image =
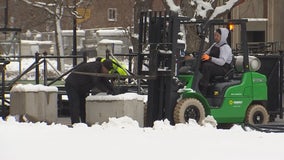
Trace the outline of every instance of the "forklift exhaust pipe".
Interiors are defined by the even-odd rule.
[[[261,62],[257,57],[253,56],[249,56],[249,70],[252,71],[257,71],[259,70],[261,66]],[[243,72],[243,56],[235,56],[236,61],[235,63],[235,67],[238,72]]]

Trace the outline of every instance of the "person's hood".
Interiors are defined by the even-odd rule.
[[[229,35],[229,30],[226,28],[220,28],[221,32],[221,38],[220,42],[215,45],[220,46],[224,44],[225,43],[227,43],[228,33]]]

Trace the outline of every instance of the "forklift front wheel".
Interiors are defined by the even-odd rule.
[[[194,119],[199,124],[201,124],[202,120],[206,119],[205,118],[205,111],[203,106],[201,102],[198,100],[194,98],[187,98],[179,101],[175,107],[174,112],[174,120],[176,124],[179,123],[184,123],[188,122],[189,119]]]
[[[248,108],[246,116],[246,122],[250,124],[267,124],[269,121],[269,116],[266,109],[265,108],[265,107],[259,104],[255,104],[253,105],[252,105]]]

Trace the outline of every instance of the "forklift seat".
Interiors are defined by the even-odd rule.
[[[214,83],[217,82],[227,82],[232,79],[233,79],[236,69],[235,68],[235,64],[236,60],[234,56],[233,57],[232,62],[230,64],[230,68],[224,76],[214,76],[210,81]]]
[[[214,83],[215,82],[228,82],[230,80],[234,77],[235,70],[236,69],[232,68],[223,76],[214,76],[210,81]]]

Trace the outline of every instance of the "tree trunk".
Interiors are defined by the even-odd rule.
[[[58,32],[54,34],[57,36],[55,36],[56,40],[56,45],[57,55],[61,57],[65,56],[64,55],[63,41],[62,36],[61,21],[61,17],[63,16],[59,16],[60,14],[60,8],[58,8],[60,7],[56,8],[56,13],[57,13],[55,17],[55,23],[56,27],[55,32]],[[58,63],[57,67],[59,71],[64,71],[64,58],[58,58]]]
[[[186,51],[190,52],[194,52],[198,51],[200,44],[201,40],[197,34],[196,26],[194,25],[184,25],[186,45]],[[180,4],[182,15],[183,15],[190,18],[194,16],[195,9],[191,6],[189,1],[184,1],[186,0],[180,2],[182,3]]]
[[[55,39],[55,42],[56,56],[59,56],[60,54],[60,52],[58,44],[58,34],[57,27],[55,27],[55,37],[54,35]],[[57,70],[61,71],[61,65],[60,58],[57,58]]]

